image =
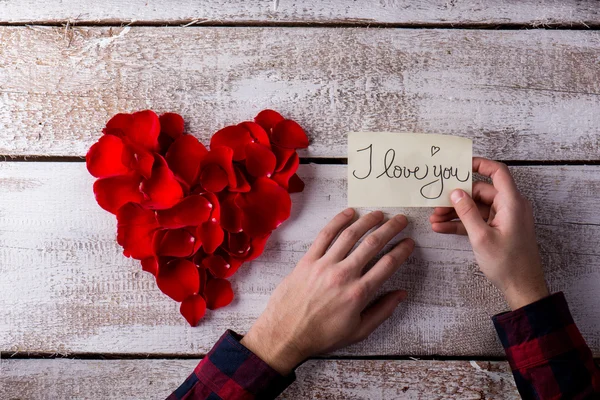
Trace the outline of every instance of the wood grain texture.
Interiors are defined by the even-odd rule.
[[[184,115],[190,131],[206,142],[212,133],[225,125],[252,118],[261,109],[274,108],[305,126],[312,144],[302,156],[325,157],[346,157],[346,132],[388,130],[464,135],[474,139],[474,154],[505,160],[600,160],[600,32],[550,31],[413,30],[348,28],[164,28],[146,27],[66,29],[39,27],[0,27],[0,156],[82,156],[98,137],[105,122],[115,113],[151,108],[159,112],[174,111]]]
[[[178,304],[159,292],[151,275],[143,272],[136,261],[124,258],[115,240],[115,219],[96,205],[92,193],[92,180],[82,163],[39,163],[5,162],[0,164],[0,350],[4,352],[83,353],[123,353],[204,355],[227,327],[244,333],[264,308],[273,289],[292,269],[323,225],[346,204],[346,167],[342,165],[302,165],[298,173],[307,183],[304,193],[293,195],[293,215],[272,236],[262,257],[244,267],[231,279],[236,298],[231,306],[208,314],[198,328],[190,328],[178,312]],[[435,234],[429,230],[428,209],[406,209],[411,224],[406,233],[416,240],[417,248],[407,263],[383,289],[405,288],[410,297],[383,326],[364,342],[339,351],[339,355],[447,355],[502,356],[503,352],[492,326],[489,316],[507,309],[501,296],[478,272],[467,238]],[[600,299],[597,293],[600,282],[600,215],[596,210],[600,209],[600,167],[596,166],[549,167],[516,167],[512,170],[523,192],[533,201],[539,240],[551,289],[564,291],[579,327],[596,356],[600,354]],[[385,209],[390,215],[403,209]]]
[[[200,24],[241,23],[358,24],[391,24],[420,25],[427,24],[446,25],[527,24],[534,26],[549,26],[553,25],[586,27],[600,22],[597,2],[593,0],[531,0],[502,2],[491,0],[474,2],[465,0],[427,0],[418,2],[413,0],[350,1],[338,0],[306,0],[301,2],[285,0],[210,0],[201,2],[190,0],[108,0],[100,3],[90,0],[51,0],[40,3],[33,0],[5,0],[0,3],[0,22],[17,23],[112,23],[128,23],[183,24],[193,21]]]
[[[297,370],[297,380],[278,398],[283,399],[337,399],[354,400],[397,399],[401,400],[418,399],[476,399],[515,400],[519,397],[507,362],[457,361],[382,361],[360,360],[310,360]],[[200,360],[72,360],[64,359],[42,360],[6,360],[0,360],[0,388],[4,399],[52,400],[57,399],[152,399],[165,398],[183,382]]]

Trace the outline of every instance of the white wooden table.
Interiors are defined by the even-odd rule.
[[[578,325],[596,357],[600,356],[600,153],[600,4],[594,0],[460,1],[226,0],[109,0],[102,2],[87,0],[0,0],[0,156],[0,291],[0,399],[107,398],[163,398],[179,385],[227,327],[244,333],[264,307],[272,290],[296,263],[322,225],[346,204],[346,131],[400,130],[462,135],[473,138],[475,154],[508,162],[522,191],[533,201],[540,245],[550,288],[564,291]],[[221,126],[248,119],[264,108],[274,108],[307,128],[311,143],[298,174],[307,182],[305,192],[294,195],[293,215],[271,238],[263,255],[231,278],[237,298],[231,306],[209,314],[199,328],[190,328],[178,312],[177,304],[159,292],[151,275],[142,272],[137,262],[124,258],[115,240],[115,218],[96,206],[83,157],[111,114],[144,109],[180,112],[189,123],[189,131],[204,141]],[[431,233],[427,219],[430,209],[406,210],[417,245],[415,253],[387,287],[408,289],[410,300],[366,342],[308,362],[298,370],[298,381],[283,394],[282,398],[512,399],[519,398],[489,317],[507,308],[501,297],[478,271],[467,240]]]

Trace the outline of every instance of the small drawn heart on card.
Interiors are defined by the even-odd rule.
[[[431,155],[432,157],[440,151],[440,147],[435,146],[431,146]]]

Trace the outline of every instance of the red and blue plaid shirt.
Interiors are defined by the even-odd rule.
[[[600,371],[594,363],[592,354],[573,321],[563,294],[558,293],[514,311],[497,315],[492,318],[512,369],[518,390],[523,398],[540,400],[555,399],[591,399],[600,398]],[[227,331],[181,386],[166,400],[273,399],[295,380],[294,373],[284,378],[240,343],[241,336],[232,331]]]

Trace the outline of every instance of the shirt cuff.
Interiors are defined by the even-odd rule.
[[[578,329],[574,323],[565,298],[563,292],[559,292],[513,311],[500,314],[492,317],[493,322],[510,364],[513,369],[519,369],[526,368],[543,363],[549,359],[586,345]]]
[[[285,390],[289,385],[295,381],[297,375],[293,372],[287,376],[281,375],[246,347],[240,343],[242,336],[231,330],[227,330],[207,355],[198,365],[194,371],[200,381],[211,388],[217,394],[228,394],[241,389],[256,398],[265,399],[275,398]]]

